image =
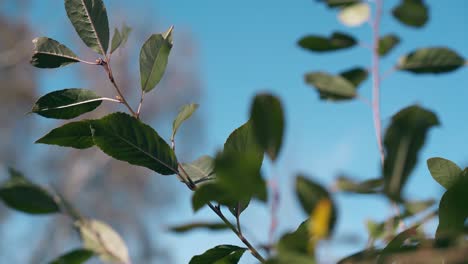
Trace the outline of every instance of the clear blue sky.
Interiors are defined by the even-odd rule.
[[[286,138],[276,172],[281,184],[280,232],[294,228],[306,217],[299,209],[292,191],[295,173],[302,171],[329,186],[340,171],[361,179],[379,176],[379,161],[370,110],[368,106],[358,101],[338,104],[319,101],[316,92],[303,82],[303,74],[309,71],[323,70],[335,73],[356,66],[368,66],[370,62],[369,51],[359,47],[331,54],[318,55],[301,50],[295,43],[301,36],[313,33],[327,35],[336,30],[348,31],[364,42],[370,41],[370,29],[367,25],[349,30],[337,22],[336,13],[311,0],[279,1],[264,0],[250,1],[192,1],[184,0],[130,1],[112,1],[106,0],[112,24],[125,20],[130,25],[145,25],[149,33],[162,31],[170,25],[175,25],[175,49],[177,49],[177,30],[190,31],[195,41],[200,60],[200,71],[204,89],[200,112],[206,120],[208,142],[198,153],[213,154],[221,147],[229,133],[247,119],[251,99],[259,91],[271,91],[280,96],[286,111],[287,123]],[[431,178],[425,166],[425,159],[434,156],[443,156],[463,166],[468,162],[468,155],[462,149],[468,130],[465,120],[468,112],[468,68],[453,73],[437,76],[429,75],[417,76],[406,73],[395,73],[382,83],[382,120],[386,126],[392,115],[403,107],[416,103],[435,111],[443,125],[431,131],[428,142],[420,157],[420,162],[405,191],[412,198],[440,197],[441,190]],[[394,32],[401,36],[403,41],[382,63],[383,72],[396,63],[399,57],[417,47],[432,46],[448,46],[468,58],[468,35],[466,30],[468,2],[464,0],[428,1],[431,9],[431,19],[425,28],[418,30],[405,27],[397,23],[388,15],[384,17],[382,33]],[[364,219],[383,219],[391,213],[388,205],[384,200],[340,196],[338,200],[340,215],[336,236],[351,233],[365,234]],[[214,234],[203,232],[196,232],[189,235],[163,235],[176,258],[176,263],[187,263],[191,256],[219,244],[238,243],[231,233]],[[36,28],[37,35],[46,35],[58,38],[73,28],[66,21],[65,11],[53,1],[38,0],[31,11],[32,16],[29,20]],[[245,215],[245,223],[252,236],[262,241],[267,237],[269,219],[268,208],[254,205]],[[207,210],[193,216],[190,207],[189,196],[181,185],[180,209],[168,217],[167,224],[190,222],[194,219],[215,219]],[[361,245],[337,244],[331,243],[323,246],[324,255],[336,257],[359,249]],[[42,74],[43,92],[52,87],[58,87],[63,80],[55,79],[49,74]],[[370,98],[370,81],[366,81],[359,91],[362,96]],[[385,0],[386,10],[394,6],[397,0]],[[255,263],[251,256],[245,256],[244,263]],[[112,16],[116,11],[121,16],[117,22]],[[270,173],[269,164],[265,163],[266,172]],[[46,23],[39,23],[46,16]],[[116,10],[124,6],[128,8]]]

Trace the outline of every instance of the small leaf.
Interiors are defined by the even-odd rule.
[[[463,181],[458,184],[453,186],[445,192],[440,201],[439,208],[439,224],[436,233],[436,238],[439,244],[445,245],[456,239],[464,234],[464,230],[466,230],[465,224],[468,216],[468,196],[466,191],[468,187],[467,181]],[[464,169],[467,173],[468,170]]]
[[[76,249],[74,250],[69,252],[50,262],[49,264],[80,264],[84,263],[94,256],[94,252],[86,249]]]
[[[416,105],[405,108],[393,116],[391,124],[387,129],[384,138],[384,146],[386,151],[386,155],[383,168],[384,184],[384,191],[392,200],[399,201],[401,198],[401,192],[411,173],[417,162],[419,151],[423,147],[427,133],[431,127],[440,125],[438,119],[434,113]]]
[[[82,219],[75,223],[80,233],[84,248],[85,248],[94,252],[105,262],[130,263],[130,260],[127,247],[125,243],[118,233],[105,223],[94,219]]]
[[[366,180],[361,182],[357,182],[351,179],[344,176],[339,176],[336,181],[334,185],[338,188],[337,189],[343,192],[363,194],[371,194],[378,193],[381,191],[383,184],[383,179],[378,178],[374,179]]]
[[[238,263],[244,252],[248,249],[231,245],[221,245],[213,248],[203,253],[204,254],[194,256],[190,261],[189,264],[234,264]]]
[[[460,180],[462,176],[462,172],[461,168],[451,161],[443,158],[434,157],[436,158],[431,158],[427,160],[427,165],[432,176],[438,183],[448,190],[449,189],[457,184]]]
[[[335,209],[332,202],[329,198],[321,198],[317,203],[312,211],[311,210],[308,227],[309,239],[310,237],[309,246],[309,250],[315,249],[317,242],[323,239],[326,239],[329,235],[329,231],[333,229],[329,226],[335,222],[331,220],[335,217]]]
[[[180,110],[177,116],[173,122],[173,126],[171,140],[173,140],[176,134],[178,129],[183,122],[190,118],[195,111],[196,111],[199,106],[198,104],[195,104],[191,103],[193,104],[188,104],[183,106]]]
[[[32,42],[34,46],[33,50],[33,54],[31,62],[32,65],[39,68],[56,68],[60,67],[65,66],[72,63],[80,62],[80,60],[75,53],[74,53],[67,47],[53,39],[45,37],[34,38]]]
[[[66,124],[58,128],[56,128],[51,131],[46,135],[36,141],[35,143],[39,143],[52,145],[56,145],[66,147],[70,147],[80,149],[85,149],[94,146],[90,125],[88,121],[79,121]]]
[[[368,78],[368,71],[365,69],[360,67],[356,67],[351,69],[350,69],[340,73],[339,75],[353,84],[356,88],[364,81]]]
[[[65,0],[65,8],[68,16],[76,31],[80,37],[87,46],[103,56],[106,56],[109,42],[109,29],[107,13],[106,9],[102,0]]]
[[[326,3],[329,8],[340,8],[355,4],[361,2],[361,0],[315,0],[317,1]]]
[[[147,93],[153,89],[159,83],[162,78],[167,66],[169,54],[172,47],[172,31],[173,27],[171,27],[165,35],[159,34],[155,34],[150,37],[143,45],[140,54],[140,71],[141,85],[143,92]]]
[[[309,35],[302,38],[298,41],[298,45],[304,49],[316,52],[325,52],[332,51],[349,48],[354,46],[358,43],[353,37],[344,33],[338,32],[334,32],[330,37],[326,37],[314,35]]]
[[[355,27],[360,26],[369,20],[371,11],[369,5],[366,3],[358,3],[344,7],[339,13],[338,16],[339,21],[346,26],[351,27]]]
[[[395,47],[400,43],[400,38],[397,36],[393,34],[388,34],[386,35],[381,37],[379,40],[378,52],[380,56],[384,56],[386,55]]]
[[[154,129],[125,113],[114,113],[100,119],[90,121],[94,143],[104,152],[115,159],[125,161],[131,164],[145,167],[163,175],[169,175],[177,173],[178,163],[175,155],[173,151]]]
[[[281,148],[284,130],[284,115],[280,100],[276,97],[270,94],[258,94],[254,100],[251,109],[251,118],[254,129],[254,131],[257,141],[272,161],[275,161]]]
[[[439,73],[445,73],[449,72],[454,71],[461,67],[465,64],[465,59],[455,52],[447,48],[443,47],[433,47],[429,48],[424,48],[416,50],[405,56],[401,58],[397,66],[399,70],[407,71],[413,73],[419,74],[432,73],[436,74]]]
[[[224,223],[217,223],[199,222],[195,222],[197,223],[193,223],[176,226],[171,227],[170,230],[177,233],[183,233],[191,231],[198,229],[206,229],[214,231],[221,230],[229,229],[229,227]]]
[[[383,223],[379,223],[371,220],[367,220],[366,222],[366,226],[369,236],[372,240],[376,240],[381,238],[384,236],[385,232],[385,222]]]
[[[16,210],[31,214],[42,214],[57,213],[60,211],[59,206],[54,196],[44,189],[39,186],[34,184],[24,177],[20,172],[10,169],[9,171],[11,178],[0,185],[0,199],[9,207]]]
[[[115,28],[111,43],[111,48],[110,53],[112,54],[122,43],[122,37],[119,30],[116,28]]]
[[[102,103],[102,99],[90,90],[74,88],[51,92],[38,99],[31,111],[32,112],[48,118],[63,119],[71,119],[87,112],[89,112],[97,108]]]
[[[199,183],[214,179],[215,177],[214,166],[214,160],[212,157],[208,156],[203,156],[191,163],[182,163],[181,165],[184,171],[185,172],[189,175],[190,179],[195,183]]]
[[[331,75],[327,73],[321,72],[313,72],[305,75],[305,82],[310,85],[314,86],[318,90],[321,99],[336,100],[346,100],[354,98],[356,95],[356,87],[351,82],[344,78],[340,76]]]
[[[410,215],[411,216],[417,214],[426,210],[431,207],[435,204],[435,200],[431,199],[427,200],[415,201],[405,201],[404,205],[405,211],[402,216],[406,215]]]
[[[395,7],[392,11],[393,16],[400,22],[408,26],[414,27],[418,28],[424,26],[427,22],[429,18],[429,11],[423,0],[401,0],[399,5]]]

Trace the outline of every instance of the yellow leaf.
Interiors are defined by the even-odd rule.
[[[331,200],[327,198],[322,198],[317,204],[311,213],[309,222],[308,227],[309,239],[309,243],[308,247],[310,253],[314,252],[317,242],[328,237],[332,212],[332,204]]]

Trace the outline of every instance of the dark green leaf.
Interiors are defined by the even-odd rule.
[[[86,249],[77,249],[72,251],[71,251],[50,262],[50,264],[80,264],[84,263],[94,256],[94,252]]]
[[[16,210],[31,214],[40,214],[57,213],[60,211],[59,206],[54,196],[44,189],[39,186],[34,184],[27,179],[20,173],[10,168],[10,179],[0,185],[0,199],[9,207]]]
[[[102,0],[65,0],[65,8],[68,16],[76,31],[80,37],[87,46],[103,56],[106,56],[109,42],[109,29],[107,13],[106,9]]]
[[[204,184],[197,188],[193,194],[192,199],[192,207],[195,213],[209,202],[212,201],[217,201],[218,203],[226,205],[227,204],[233,206],[238,201],[230,199],[231,198],[220,185],[212,182]]]
[[[326,3],[329,8],[339,8],[343,7],[357,3],[361,2],[361,0],[317,0],[315,1]]]
[[[243,254],[247,249],[245,248],[235,246],[231,245],[221,245],[213,248],[200,255],[196,255],[190,260],[189,264],[234,264],[238,263]]]
[[[258,94],[254,100],[251,109],[251,118],[254,129],[254,131],[257,141],[272,161],[275,161],[281,148],[284,130],[284,115],[280,100],[276,97],[270,94]]]
[[[116,159],[128,162],[135,165],[143,166],[163,175],[170,175],[176,173],[178,164],[175,154],[167,144],[157,133],[153,128],[124,113],[113,113],[99,120],[94,120],[90,121],[94,143],[107,154]]]
[[[267,260],[265,264],[292,264],[290,263],[299,264],[315,264],[317,263],[314,258],[308,255],[298,254],[287,252],[285,252],[271,259]]]
[[[72,63],[80,62],[80,60],[75,53],[72,52],[69,48],[50,38],[44,37],[35,38],[32,42],[34,46],[33,50],[33,54],[31,62],[32,65],[39,68],[55,68],[65,66]]]
[[[405,230],[394,237],[387,245],[384,249],[383,248],[382,254],[386,254],[390,253],[397,252],[404,246],[405,241],[409,239],[410,238],[414,237],[418,234],[417,231],[417,227],[419,226],[415,226]]]
[[[146,93],[150,91],[159,83],[162,78],[167,66],[169,54],[172,47],[172,32],[173,26],[164,34],[155,34],[150,37],[143,45],[140,54],[140,74],[142,91]]]
[[[450,242],[450,240],[455,239],[463,234],[465,228],[465,224],[468,216],[468,196],[466,191],[468,188],[468,181],[463,181],[455,185],[445,192],[441,199],[439,206],[439,223],[436,234],[436,237],[439,243],[445,244]],[[464,171],[467,173],[468,169]]]
[[[416,50],[405,56],[401,58],[397,66],[399,70],[407,71],[413,73],[419,74],[432,73],[436,74],[439,73],[444,73],[454,71],[461,67],[465,64],[465,59],[455,52],[447,48],[443,47],[432,47],[430,48],[424,48]]]
[[[93,91],[84,89],[72,88],[52,92],[45,95],[38,99],[31,111],[32,112],[48,118],[63,119],[71,119],[87,112],[89,112],[97,108],[102,102],[102,98],[96,95]]]
[[[438,118],[434,113],[416,105],[405,108],[392,117],[392,121],[385,134],[384,141],[384,145],[386,153],[383,170],[384,182],[384,192],[392,199],[398,201],[401,199],[401,192],[411,173],[417,162],[418,154],[424,144],[427,132],[431,127],[439,125]]]
[[[378,178],[376,179],[372,179],[359,182],[357,182],[351,179],[344,176],[339,176],[336,181],[335,185],[340,191],[345,192],[351,193],[368,194],[378,193],[381,191],[383,184],[383,179]]]
[[[84,248],[95,252],[103,261],[117,263],[130,263],[130,260],[127,247],[125,243],[118,233],[105,223],[94,219],[82,219],[75,223],[80,233]]]
[[[429,18],[429,11],[423,0],[401,0],[399,5],[395,7],[392,11],[393,16],[399,21],[404,24],[408,26],[415,27],[420,27],[424,26],[427,22]]]
[[[334,32],[330,37],[326,37],[314,35],[310,35],[304,37],[298,41],[298,45],[304,49],[316,52],[325,52],[332,51],[349,48],[354,46],[357,42],[353,37],[344,33],[338,32]]]
[[[400,38],[397,36],[393,34],[388,34],[386,35],[381,37],[379,40],[378,52],[380,56],[384,56],[386,55],[395,47],[400,43]]]
[[[337,75],[331,75],[327,73],[321,72],[313,72],[305,75],[305,82],[310,85],[314,86],[318,90],[321,99],[336,100],[345,100],[354,98],[356,95],[356,88],[353,83],[349,81],[341,76]]]
[[[198,104],[186,104],[188,105],[184,105],[180,110],[177,116],[173,122],[173,126],[171,139],[174,140],[174,138],[176,134],[178,129],[183,122],[190,118],[195,111],[196,111],[199,106]]]
[[[448,190],[459,182],[461,177],[463,176],[461,168],[451,161],[443,158],[435,157],[427,160],[427,165],[432,176],[438,183]]]
[[[183,224],[185,225],[174,226],[170,228],[171,231],[179,233],[183,233],[195,230],[196,229],[206,229],[214,231],[218,230],[222,230],[229,229],[229,227],[224,223],[217,223],[199,222],[195,222],[197,223]]]
[[[203,156],[191,163],[182,163],[181,165],[184,170],[189,176],[191,180],[195,183],[200,183],[206,181],[211,180],[215,178],[214,165],[214,160],[212,157],[208,156]]]
[[[260,168],[263,161],[263,157],[264,155],[256,140],[255,134],[253,130],[253,125],[251,120],[249,120],[230,134],[224,145],[224,152],[233,152],[242,155],[245,153],[255,153],[258,166]]]
[[[341,264],[362,263],[368,263],[365,261],[370,261],[370,263],[375,263],[375,261],[378,257],[381,251],[381,250],[372,249],[372,248],[370,249],[366,249],[362,251],[360,251],[344,258],[340,260],[337,264]]]
[[[364,81],[368,78],[368,71],[365,69],[360,67],[356,67],[351,69],[350,69],[340,73],[340,76],[352,83],[356,88]]]
[[[51,131],[46,135],[36,141],[35,143],[39,143],[52,145],[56,145],[66,147],[70,147],[80,149],[84,149],[92,147],[94,144],[91,132],[90,125],[88,121],[79,121],[66,124],[58,128],[56,128]]]

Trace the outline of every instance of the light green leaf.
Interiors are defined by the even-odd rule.
[[[400,4],[393,9],[392,12],[393,16],[400,22],[406,25],[411,27],[415,27],[419,28],[425,25],[429,19],[429,11],[423,0],[400,0]]]
[[[45,37],[39,37],[32,40],[34,46],[33,50],[33,54],[31,62],[32,65],[39,68],[56,68],[60,67],[65,66],[72,63],[80,62],[80,60],[75,53],[74,53],[67,47],[53,39]]]
[[[366,180],[359,182],[356,181],[351,179],[344,176],[339,176],[336,181],[334,185],[338,188],[337,189],[343,192],[363,194],[373,194],[378,193],[381,191],[383,184],[383,179],[378,178],[374,179]]]
[[[395,47],[400,43],[400,38],[394,34],[388,34],[386,35],[381,37],[379,40],[378,52],[380,56],[384,56],[386,55]]]
[[[171,27],[164,35],[160,34],[155,34],[150,37],[143,45],[140,54],[140,72],[141,84],[142,90],[146,93],[152,90],[159,83],[162,78],[167,66],[169,54],[172,47],[172,33],[173,27]]]
[[[90,121],[94,143],[104,152],[115,159],[125,161],[131,164],[145,167],[163,175],[169,175],[177,173],[178,163],[175,154],[167,144],[157,133],[153,128],[124,113],[114,113],[100,119]]]
[[[435,157],[427,160],[427,165],[432,176],[438,183],[448,190],[459,182],[463,176],[461,168],[451,161],[443,158]]]
[[[174,138],[176,134],[178,129],[183,122],[190,118],[195,111],[196,111],[199,106],[200,105],[196,104],[191,103],[193,104],[188,104],[183,106],[180,110],[177,116],[173,122],[173,126],[171,140],[174,140]]]
[[[90,90],[75,88],[71,88],[52,92],[45,95],[38,99],[31,111],[32,112],[48,118],[63,119],[71,119],[87,112],[89,112],[97,108],[102,103],[102,99]]]
[[[208,156],[203,156],[191,163],[182,163],[181,165],[184,171],[185,172],[189,175],[190,179],[195,183],[199,183],[207,181],[212,180],[215,178],[214,166],[214,160],[212,157]]]
[[[353,84],[355,88],[358,88],[360,84],[368,78],[368,71],[365,69],[361,67],[354,67],[354,68],[341,72],[339,75]]]
[[[170,230],[177,233],[183,233],[199,229],[207,229],[212,231],[225,230],[230,228],[226,225],[227,224],[221,222],[217,223],[203,222],[196,222],[194,223],[186,224],[170,227]]]
[[[298,45],[304,49],[316,52],[325,52],[332,51],[349,48],[354,46],[358,43],[353,37],[347,34],[339,32],[334,32],[331,37],[327,37],[314,35],[309,35],[302,38],[298,41]]]
[[[91,132],[90,123],[87,121],[79,121],[66,124],[60,127],[56,128],[51,131],[46,135],[36,141],[35,143],[39,143],[52,145],[56,145],[66,147],[70,147],[80,149],[85,149],[94,146],[94,144]]]
[[[120,31],[116,27],[115,29],[111,44],[111,48],[110,53],[112,53],[119,48],[124,46],[126,43],[128,39],[128,37],[131,31],[131,28],[124,24],[121,29]]]
[[[435,200],[431,199],[427,199],[429,200],[406,201],[403,203],[405,210],[402,216],[411,216],[417,214],[426,210],[431,207],[435,204]]]
[[[106,56],[109,42],[109,27],[107,13],[106,9],[102,0],[65,0],[65,8],[68,16],[76,31],[80,37],[87,46],[103,56]]]
[[[355,27],[360,26],[369,20],[371,11],[368,3],[357,3],[355,4],[344,7],[339,13],[338,16],[339,21],[346,26],[351,27]]]
[[[272,161],[275,161],[281,148],[284,130],[284,116],[282,106],[279,98],[270,94],[260,94],[255,97],[251,107],[251,118],[255,134],[257,141]]]
[[[419,74],[432,73],[436,74],[439,73],[445,73],[449,72],[454,71],[461,67],[465,65],[465,59],[455,52],[447,48],[443,47],[432,47],[428,48],[422,48],[412,52],[409,54],[401,58],[397,66],[399,70],[407,71],[413,73]]]
[[[356,89],[355,85],[343,77],[338,75],[332,75],[327,73],[321,72],[313,72],[305,75],[305,82],[310,85],[314,86],[318,90],[321,99],[334,100],[348,100],[354,98],[356,95]]]
[[[50,262],[49,264],[80,264],[84,263],[94,256],[94,252],[86,249],[76,249],[65,254]]]
[[[204,254],[194,256],[190,261],[189,264],[234,264],[238,263],[244,252],[248,249],[231,245],[221,245],[213,248],[203,253]]]
[[[105,223],[94,219],[82,219],[75,223],[80,233],[84,248],[95,252],[104,262],[115,263],[130,263],[130,260],[127,247],[125,243],[118,233]]]

